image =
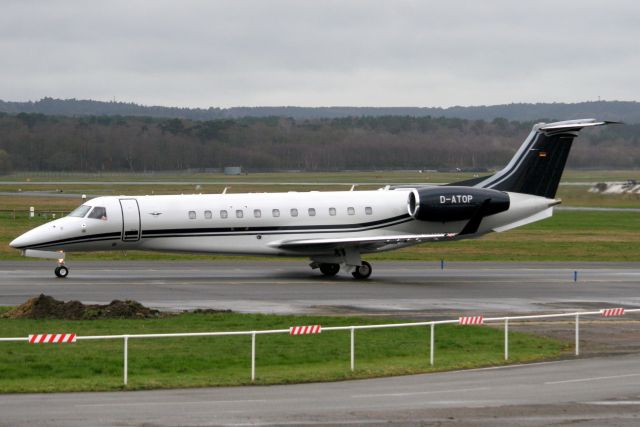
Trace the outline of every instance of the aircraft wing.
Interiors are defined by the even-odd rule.
[[[451,240],[457,235],[454,233],[443,233],[439,234],[415,234],[345,238],[333,238],[305,239],[274,242],[272,245],[281,249],[295,251],[306,252],[310,252],[352,247],[365,248],[369,250],[373,250],[388,246],[402,245],[403,246],[431,241]]]

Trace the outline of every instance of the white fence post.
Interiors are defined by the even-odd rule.
[[[579,314],[576,314],[575,325],[575,355],[578,356],[579,354],[580,349],[579,344]]]
[[[430,365],[433,366],[434,364],[434,352],[435,340],[434,336],[435,330],[435,324],[432,322],[430,325]]]
[[[509,319],[507,318],[505,319],[504,330],[504,359],[508,361],[509,355],[509,340],[508,336],[509,332]]]
[[[350,339],[350,366],[352,373],[355,369],[355,330],[352,326],[351,330]]]
[[[124,335],[124,364],[123,369],[124,385],[126,386],[128,383],[128,336]]]
[[[251,343],[252,347],[251,348],[251,382],[255,381],[255,365],[256,345],[256,334],[254,331],[251,336]]]

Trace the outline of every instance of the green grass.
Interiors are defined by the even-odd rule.
[[[205,182],[210,181],[239,182],[249,182],[266,180],[272,182],[342,182],[346,183],[377,182],[383,183],[392,182],[449,182],[470,178],[479,174],[464,172],[428,172],[420,173],[414,169],[404,171],[359,171],[337,172],[292,172],[250,173],[246,175],[232,176],[219,173],[158,172],[152,173],[71,173],[21,172],[1,177],[3,181],[13,181],[20,182],[28,180],[32,182],[65,181],[99,181],[107,183],[116,183],[126,181],[199,181]],[[563,182],[574,182],[617,181],[640,178],[640,170],[577,170],[567,169],[563,174]]]
[[[503,364],[503,334],[501,330],[485,327],[467,327],[440,325],[436,327],[435,367],[429,366],[429,327],[421,327],[356,331],[356,372],[349,370],[349,331],[329,332],[307,336],[269,335],[257,336],[257,384],[267,384],[337,380],[408,374]],[[127,389],[168,388],[250,384],[250,336],[220,337],[133,339],[129,340],[129,384]],[[122,389],[123,340],[109,341],[79,341],[74,344],[30,345],[26,343],[0,343],[0,392],[98,391]],[[252,330],[287,328],[292,325],[317,324],[328,326],[393,322],[397,320],[332,317],[245,315],[233,313],[188,313],[158,319],[138,320],[63,321],[53,320],[0,319],[0,336],[23,336],[38,332],[74,332],[80,335],[103,334]],[[547,338],[515,332],[510,335],[510,362],[524,362],[559,357],[569,350],[570,345]]]

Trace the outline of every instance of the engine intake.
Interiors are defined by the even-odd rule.
[[[487,204],[483,209],[482,216],[487,216],[508,210],[510,205],[509,195],[504,192],[495,190],[469,187],[443,186],[429,188],[415,189],[409,194],[408,203],[408,212],[414,218],[421,221],[444,222],[467,220],[471,219],[481,206],[488,200]]]

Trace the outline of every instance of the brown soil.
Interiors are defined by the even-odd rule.
[[[52,297],[42,294],[38,297],[30,299],[21,305],[5,313],[1,317],[9,318],[52,319],[79,320],[108,319],[116,318],[121,319],[135,319],[159,317],[161,313],[157,310],[150,309],[135,301],[125,301],[115,300],[106,305],[86,305],[78,301],[71,301],[65,302],[57,300]]]

